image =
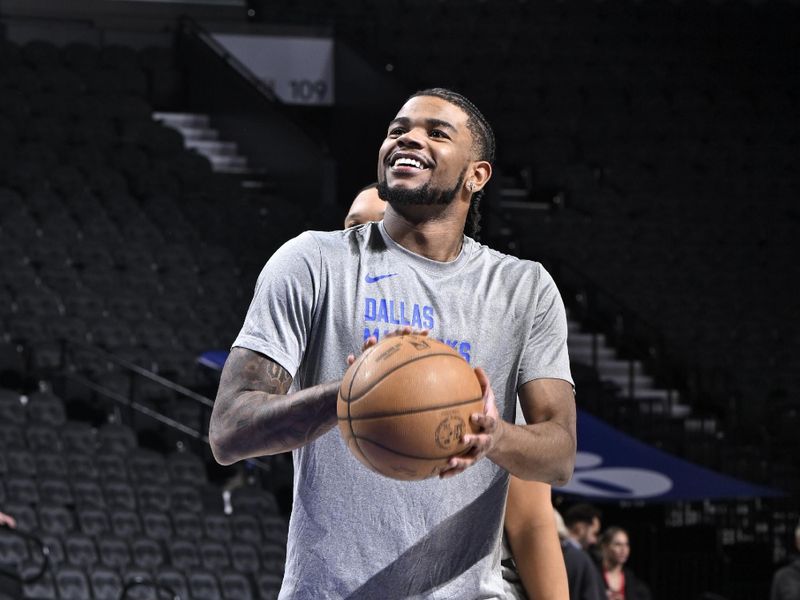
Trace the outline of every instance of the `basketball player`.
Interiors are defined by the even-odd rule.
[[[285,244],[268,261],[258,280],[253,301],[224,368],[208,434],[217,461],[225,465],[244,458],[294,450],[295,485],[281,598],[501,598],[505,595],[498,566],[501,530],[509,472],[522,479],[562,484],[570,478],[575,459],[575,407],[566,346],[566,317],[557,287],[541,265],[494,252],[462,234],[473,197],[490,179],[495,137],[483,116],[468,100],[448,90],[434,89],[413,94],[390,123],[378,156],[379,193],[388,202],[383,222],[334,232],[306,232]],[[486,410],[471,416],[480,433],[463,435],[470,452],[452,459],[438,477],[412,483],[381,477],[360,464],[349,452],[335,428],[337,391],[348,354],[358,351],[365,339],[396,329],[400,325],[429,330],[432,336],[445,340],[476,368]],[[517,393],[529,426],[512,425]]]
[[[556,514],[551,501],[551,486],[540,482],[524,481],[514,476],[510,477],[504,524],[502,572],[508,598],[536,600],[570,600],[567,576],[554,514]],[[382,220],[386,209],[386,202],[380,198],[377,188],[378,184],[374,183],[362,188],[353,200],[344,221],[345,228]],[[474,238],[480,227],[473,216],[477,213],[477,203],[473,203],[473,209],[467,220],[465,232]]]

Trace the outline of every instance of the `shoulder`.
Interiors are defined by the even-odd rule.
[[[537,281],[546,278],[551,278],[542,264],[536,261],[522,258],[505,253],[480,243],[467,236],[466,241],[471,247],[472,260],[479,261],[492,268],[500,270],[533,276]]]

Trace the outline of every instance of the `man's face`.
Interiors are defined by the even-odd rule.
[[[474,158],[472,135],[467,125],[468,115],[457,106],[437,97],[429,96],[419,96],[411,99],[401,108],[394,120],[389,124],[386,137],[379,151],[378,172],[379,192],[381,197],[392,204],[403,205],[449,204],[463,188],[463,184],[467,169]]]
[[[353,201],[344,222],[344,227],[347,228],[373,221],[382,221],[386,206],[386,202],[379,197],[377,187],[372,187],[359,193]]]
[[[579,544],[585,549],[596,544],[601,525],[599,520],[596,516],[590,524],[579,522],[574,525],[575,537]]]

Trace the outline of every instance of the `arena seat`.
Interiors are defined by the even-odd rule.
[[[160,512],[144,510],[141,514],[141,520],[144,533],[153,540],[164,541],[172,538],[173,534],[172,524],[167,514]]]
[[[201,566],[210,572],[216,573],[225,568],[230,567],[230,559],[226,547],[222,542],[211,540],[201,540],[199,543],[199,553]]]
[[[199,600],[222,600],[222,596],[217,579],[214,574],[204,571],[191,570],[187,576],[187,582],[193,598]]]
[[[65,554],[67,563],[72,566],[85,568],[99,563],[99,559],[97,547],[91,537],[82,534],[73,532],[57,531],[54,529],[50,531],[63,537]]]
[[[254,600],[253,590],[249,579],[241,573],[227,571],[223,571],[218,575],[219,585],[224,600]]]
[[[116,570],[103,567],[92,567],[89,571],[89,578],[93,600],[117,600],[121,597],[121,593],[123,588],[122,580]]]
[[[53,576],[49,573],[44,573],[41,578],[33,582],[27,583],[23,585],[23,595],[25,599],[48,600],[59,600],[56,585]]]
[[[174,508],[172,512],[172,520],[175,533],[179,538],[191,540],[195,541],[200,540],[203,536],[203,532],[202,523],[200,522],[198,513],[194,511],[184,510]]]
[[[130,539],[134,536],[142,534],[142,526],[138,514],[132,510],[124,508],[111,508],[109,511],[109,516],[113,533],[118,537],[124,539]]]
[[[69,481],[65,477],[65,473],[62,472],[59,476],[55,477],[45,476],[40,473],[37,479],[37,485],[39,492],[39,497],[48,501],[66,506],[74,506],[74,499],[71,487]]]
[[[168,542],[167,547],[171,565],[180,570],[186,571],[200,567],[201,563],[199,554],[194,541],[189,541],[185,539],[176,539]]]
[[[231,528],[230,517],[223,514],[207,513],[202,517],[205,536],[209,541],[228,543],[232,538],[232,532]]]
[[[127,482],[123,481],[104,481],[102,485],[103,489],[103,495],[110,508],[120,508],[129,511],[135,511],[137,506],[135,492],[133,486]]]
[[[160,567],[156,573],[156,579],[159,584],[171,590],[181,598],[191,598],[186,578],[182,572],[171,567]]]
[[[256,575],[260,570],[260,559],[256,547],[253,543],[241,542],[230,542],[228,547],[233,569],[241,573],[249,575]]]
[[[106,502],[103,490],[97,480],[85,478],[87,479],[79,478],[72,481],[72,489],[76,504],[80,508],[85,507],[102,508],[106,508]],[[78,465],[82,463],[78,462],[79,463],[72,463]]]
[[[95,538],[109,533],[111,528],[108,515],[104,510],[93,507],[83,507],[77,509],[77,518],[81,532],[88,536]]]
[[[65,460],[68,467],[61,473],[68,473],[73,484],[78,481],[82,480],[90,480],[95,481],[98,477],[99,473],[90,455],[79,451],[72,450],[67,453]],[[47,473],[47,467],[42,473]],[[63,459],[63,454],[59,456]]]
[[[161,544],[157,541],[153,539],[145,537],[140,537],[135,539],[131,543],[131,548],[133,556],[133,560],[137,567],[149,570],[153,570],[164,565],[165,559]]]

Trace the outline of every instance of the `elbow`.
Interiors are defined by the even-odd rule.
[[[550,483],[553,487],[561,487],[567,484],[570,480],[573,474],[575,465],[577,446],[574,435],[569,437],[567,447],[563,455],[554,465]]]
[[[230,437],[223,434],[211,427],[209,433],[209,443],[213,457],[217,463],[223,466],[228,466],[240,460],[233,450]]]
[[[569,482],[572,476],[574,468],[574,456],[573,458],[562,461],[554,470],[550,484],[554,487],[563,487]]]

